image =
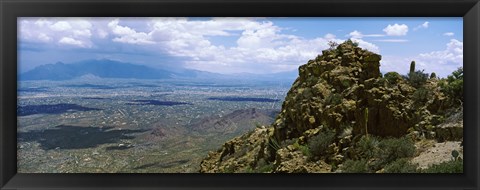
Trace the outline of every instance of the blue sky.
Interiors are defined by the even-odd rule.
[[[445,77],[458,67],[463,66],[463,18],[290,18],[51,18],[18,18],[19,26],[19,64],[20,72],[28,71],[39,65],[61,62],[68,63],[89,59],[109,59],[146,65],[157,68],[188,68],[220,73],[269,73],[295,70],[301,65],[321,54],[321,50],[328,48],[328,41],[341,42],[349,38],[359,43],[361,47],[382,55],[381,72],[396,71],[404,75],[408,70],[410,61],[416,60],[418,69],[423,69],[427,72],[436,72],[438,76]]]

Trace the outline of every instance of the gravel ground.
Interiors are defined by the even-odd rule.
[[[418,164],[420,168],[424,169],[429,167],[430,165],[437,164],[444,162],[449,161],[453,159],[452,155],[452,151],[457,150],[460,154],[459,158],[460,156],[463,160],[463,147],[459,145],[462,143],[459,141],[445,141],[447,142],[437,143],[432,143],[430,147],[426,149],[417,156],[412,159],[412,163],[414,163]]]

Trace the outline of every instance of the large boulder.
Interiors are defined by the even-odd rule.
[[[392,136],[397,137],[405,135],[408,129],[413,126],[411,111],[413,107],[408,106],[409,102],[405,102],[414,90],[400,78],[393,84],[382,78],[379,69],[381,56],[372,52],[360,48],[351,41],[340,44],[337,48],[323,51],[321,56],[299,67],[299,76],[288,93],[279,115],[274,125],[276,138],[280,140],[290,139],[301,136],[304,131],[324,125],[330,128],[341,128],[341,126],[352,126],[354,135],[369,134],[380,136]]]

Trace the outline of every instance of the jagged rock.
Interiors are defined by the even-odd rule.
[[[433,128],[432,130],[434,133],[433,137],[438,141],[440,142],[449,141],[459,141],[463,140],[463,109],[461,109],[452,114],[448,119],[447,117],[447,122],[441,124],[434,127]]]
[[[268,157],[269,153],[266,148],[267,144],[269,130],[274,130],[271,128],[257,128],[252,132],[247,134],[233,139],[224,144],[222,148],[215,152],[210,152],[207,158],[202,161],[200,165],[200,172],[205,173],[242,172],[246,172],[248,168],[253,168],[261,158]]]
[[[288,93],[281,112],[278,117],[282,122],[275,123],[275,137],[280,140],[295,138],[301,136],[304,131],[323,125],[333,128],[338,128],[355,120],[353,135],[369,133],[377,136],[394,136],[398,137],[406,134],[409,127],[413,126],[412,117],[409,113],[414,107],[405,110],[407,97],[413,93],[415,89],[404,82],[401,77],[394,78],[395,82],[393,86],[381,77],[379,68],[381,56],[357,47],[353,43],[348,42],[338,45],[337,49],[323,51],[322,55],[299,67],[299,76]],[[367,116],[366,112],[367,108],[369,112]]]
[[[307,160],[308,158],[299,151],[293,151],[286,148],[278,149],[276,158],[275,165],[278,165],[274,171],[276,173],[327,173],[331,172],[332,167],[328,164],[323,161],[311,162]]]

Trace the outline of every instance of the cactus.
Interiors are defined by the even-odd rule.
[[[410,73],[409,71],[410,74],[415,72],[415,61],[412,61],[410,65]]]
[[[365,123],[365,130],[366,136],[368,139],[368,113],[369,115],[368,111],[368,107],[366,108],[365,109],[364,115]]]
[[[454,158],[455,161],[458,160],[459,152],[457,150],[453,150],[451,153],[453,158]]]

